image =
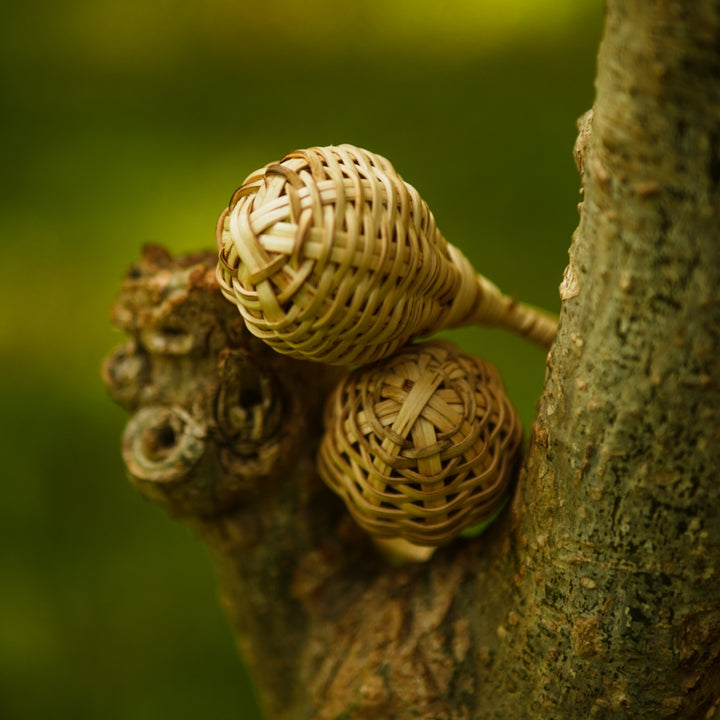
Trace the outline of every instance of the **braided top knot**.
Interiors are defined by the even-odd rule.
[[[349,145],[300,149],[250,175],[236,192],[218,222],[217,235],[219,250],[218,279],[223,294],[237,305],[250,331],[281,353],[336,364],[364,364],[389,355],[413,337],[456,322],[470,313],[478,293],[475,273],[458,250],[454,262],[448,244],[438,230],[431,211],[414,188],[403,181],[386,158]],[[461,283],[463,262],[470,281]]]
[[[386,360],[350,372],[331,395],[325,412],[325,433],[319,450],[319,471],[324,482],[344,500],[352,516],[368,533],[381,538],[401,538],[416,545],[435,546],[449,542],[464,529],[491,517],[503,503],[521,457],[522,430],[519,417],[507,398],[498,371],[487,362],[464,353],[448,342],[428,342],[407,347]]]

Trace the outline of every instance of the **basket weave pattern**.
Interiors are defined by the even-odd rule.
[[[377,537],[400,537],[417,545],[436,546],[450,541],[465,528],[489,517],[503,502],[520,460],[522,433],[519,417],[507,398],[498,372],[486,361],[464,354],[452,344],[438,341],[409,346],[388,359],[350,372],[330,397],[325,414],[326,431],[319,450],[319,472],[326,484],[342,498],[358,524]]]
[[[281,353],[341,365],[363,364],[388,356],[414,336],[429,334],[444,327],[480,322],[511,325],[515,331],[548,345],[555,332],[554,321],[545,322],[524,306],[501,294],[493,284],[476,274],[467,259],[441,236],[430,209],[413,187],[404,182],[387,159],[350,145],[300,149],[248,176],[218,220],[217,239],[219,250],[218,279],[223,295],[237,305],[250,331]]]

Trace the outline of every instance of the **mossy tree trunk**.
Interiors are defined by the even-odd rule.
[[[720,0],[608,0],[605,36],[600,50],[595,110],[582,121],[576,156],[583,176],[584,200],[561,291],[563,310],[524,470],[511,509],[486,535],[443,548],[428,564],[388,567],[318,479],[315,466],[322,402],[339,371],[280,357],[251,337],[215,284],[212,255],[175,259],[152,247],[129,273],[114,312],[116,321],[133,339],[105,362],[105,379],[114,398],[134,413],[124,438],[124,457],[137,489],[192,525],[212,550],[219,572],[222,598],[270,719],[346,718],[712,718],[720,702],[720,45]]]

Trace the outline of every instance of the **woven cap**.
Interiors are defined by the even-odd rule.
[[[466,260],[469,282],[461,282],[462,272],[436,226],[431,211],[413,187],[404,182],[385,158],[350,145],[300,149],[250,175],[236,192],[218,221],[217,238],[219,248],[218,279],[223,294],[237,305],[250,331],[281,353],[341,365],[364,364],[389,355],[414,336],[426,334],[470,314],[478,292],[474,273]]]
[[[433,341],[406,347],[392,357],[349,373],[330,397],[325,414],[325,433],[319,450],[319,472],[325,483],[343,499],[356,521],[371,534],[381,537],[399,537],[418,545],[438,546],[451,540],[464,529],[490,517],[504,501],[521,457],[522,430],[519,417],[507,398],[498,371],[486,361],[463,353],[451,343]]]

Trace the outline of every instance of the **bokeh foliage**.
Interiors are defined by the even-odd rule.
[[[250,687],[217,603],[211,566],[198,542],[181,526],[135,496],[124,480],[118,442],[126,416],[107,399],[97,373],[101,358],[122,339],[109,327],[108,311],[123,272],[147,241],[179,251],[212,247],[215,218],[233,190],[251,170],[299,146],[351,142],[386,155],[428,201],[444,234],[507,292],[557,311],[557,292],[576,215],[578,180],[571,158],[575,119],[590,106],[601,5],[563,0],[368,0],[356,4],[276,0],[272,3],[74,0],[50,4],[34,0],[5,8],[0,31],[0,100],[4,155],[0,204],[0,374],[2,464],[0,635],[0,718],[257,718]],[[472,329],[450,334],[468,350],[484,355],[500,368],[528,428],[544,375],[543,352],[498,331]]]

